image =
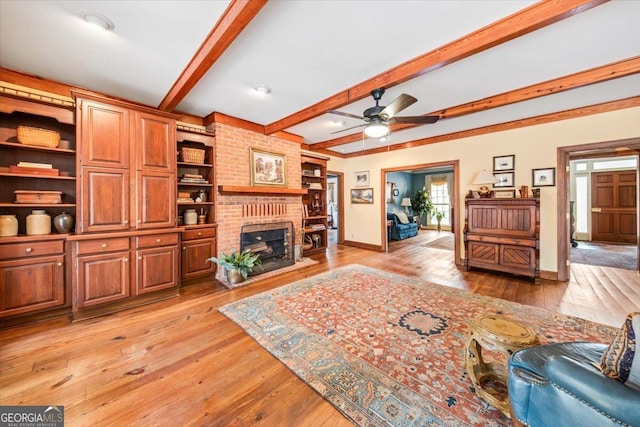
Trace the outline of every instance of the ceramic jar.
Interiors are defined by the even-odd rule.
[[[196,209],[186,209],[184,213],[183,218],[184,224],[187,225],[193,225],[197,224],[198,219],[198,215],[195,210]]]
[[[45,235],[51,233],[51,217],[43,210],[33,210],[31,214],[27,216],[26,223],[26,235]]]
[[[18,221],[15,215],[0,215],[0,237],[4,237],[15,236],[18,234]]]
[[[73,228],[74,224],[74,220],[73,216],[65,212],[63,212],[56,216],[53,220],[53,224],[56,229],[59,233],[70,233]]]

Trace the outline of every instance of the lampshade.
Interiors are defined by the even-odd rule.
[[[486,171],[487,170],[483,170],[477,174],[472,184],[476,185],[491,184],[498,182],[497,178],[492,174],[491,173]]]
[[[368,137],[373,138],[379,138],[384,136],[388,134],[388,128],[385,124],[378,122],[373,122],[365,127],[364,132]]]
[[[400,206],[407,207],[411,206],[411,199],[409,198],[403,198],[401,202]]]

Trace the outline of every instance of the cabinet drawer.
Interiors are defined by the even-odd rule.
[[[77,255],[92,254],[109,252],[125,250],[129,250],[129,239],[125,237],[121,238],[104,239],[87,241],[77,242]]]
[[[28,257],[47,255],[64,253],[64,245],[62,240],[57,241],[31,242],[4,245],[0,246],[0,259],[6,259]]]
[[[163,234],[147,236],[141,236],[136,238],[136,248],[151,248],[160,246],[177,245],[179,241],[179,237],[177,233],[170,233],[168,234]]]
[[[182,234],[182,239],[186,241],[187,240],[191,240],[207,238],[211,238],[216,236],[216,228],[204,228],[202,229],[197,229],[184,231]]]

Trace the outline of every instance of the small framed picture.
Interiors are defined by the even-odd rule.
[[[355,172],[354,175],[354,186],[357,187],[368,187],[370,184],[370,172],[368,171],[361,171],[359,172]]]
[[[515,190],[495,190],[493,191],[494,195],[494,198],[502,199],[505,198],[515,198]]]
[[[551,186],[555,186],[555,168],[542,168],[540,169],[532,169],[532,186],[534,187]]]
[[[494,172],[503,171],[513,171],[515,168],[515,155],[506,155],[504,156],[499,156],[493,157],[493,168]]]
[[[363,188],[359,189],[351,189],[351,203],[356,204],[373,204],[373,188]]]
[[[496,188],[509,187],[513,187],[514,177],[514,172],[504,172],[500,173],[494,173],[494,176],[497,180],[497,182],[493,184],[493,187]]]

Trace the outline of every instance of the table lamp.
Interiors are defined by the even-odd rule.
[[[405,209],[405,212],[408,216],[409,214],[409,207],[412,206],[410,198],[403,198],[400,205],[401,207],[402,205]]]
[[[487,198],[491,196],[491,190],[485,185],[492,184],[498,182],[494,175],[490,173],[485,170],[481,170],[476,176],[472,184],[475,185],[481,185],[481,186],[478,192],[480,197]]]

